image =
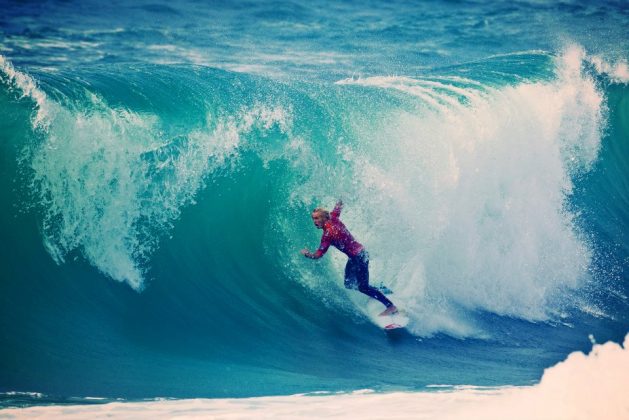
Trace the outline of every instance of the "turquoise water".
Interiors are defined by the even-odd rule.
[[[85,401],[80,398],[233,397],[363,389],[418,390],[434,384],[491,386],[535,384],[544,370],[574,350],[589,350],[591,333],[596,341],[620,340],[627,331],[628,181],[629,95],[627,65],[627,13],[621,3],[473,3],[445,2],[352,4],[275,2],[201,4],[196,2],[115,4],[56,2],[30,4],[8,3],[0,25],[0,66],[1,234],[7,244],[0,257],[0,389],[3,405]],[[308,212],[317,205],[331,207],[339,196],[346,202],[342,220],[371,253],[371,280],[395,290],[392,299],[409,313],[409,328],[387,335],[368,318],[367,298],[342,288],[344,256],[333,250],[317,263],[303,258],[298,250],[317,245],[320,232],[313,228]]]

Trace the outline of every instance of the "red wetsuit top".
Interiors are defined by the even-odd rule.
[[[328,249],[331,244],[351,258],[356,256],[361,253],[364,249],[363,245],[356,241],[346,227],[339,219],[342,207],[337,204],[334,209],[330,214],[330,219],[326,221],[323,227],[323,233],[319,248],[312,254],[311,258],[317,259],[322,257]]]

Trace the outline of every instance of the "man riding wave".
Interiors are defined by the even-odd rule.
[[[363,245],[356,241],[344,224],[339,219],[343,203],[339,200],[331,213],[322,208],[317,208],[312,212],[311,216],[315,226],[323,231],[319,248],[312,254],[308,249],[304,249],[300,252],[307,258],[318,259],[324,256],[331,244],[349,257],[345,269],[345,275],[344,286],[349,289],[357,289],[362,293],[381,302],[387,308],[380,315],[389,315],[397,312],[396,306],[379,290],[369,285],[369,273],[368,268],[369,256]]]

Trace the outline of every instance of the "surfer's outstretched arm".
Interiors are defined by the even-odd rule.
[[[318,259],[322,257],[326,253],[329,248],[331,244],[331,240],[329,232],[325,231],[322,237],[320,245],[318,249],[312,254],[308,249],[303,249],[301,252],[305,257],[313,259]]]
[[[334,208],[330,213],[330,217],[333,219],[336,219],[340,217],[341,212],[343,205],[343,204],[342,200],[338,200]]]

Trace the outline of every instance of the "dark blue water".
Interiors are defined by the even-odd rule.
[[[628,185],[629,91],[627,13],[622,3],[541,2],[293,3],[112,2],[44,2],[7,2],[0,20],[0,191],[0,233],[6,245],[0,256],[0,389],[3,406],[78,401],[74,398],[232,397],[362,389],[417,390],[433,384],[518,385],[536,383],[543,371],[573,351],[590,349],[590,339],[619,341],[627,333]],[[317,246],[320,232],[313,228],[308,212],[317,205],[331,207],[339,197],[346,202],[342,220],[371,253],[371,281],[394,289],[393,299],[411,318],[407,329],[386,334],[373,322],[374,302],[341,286],[345,257],[334,249],[318,262],[302,258],[299,249]]]

